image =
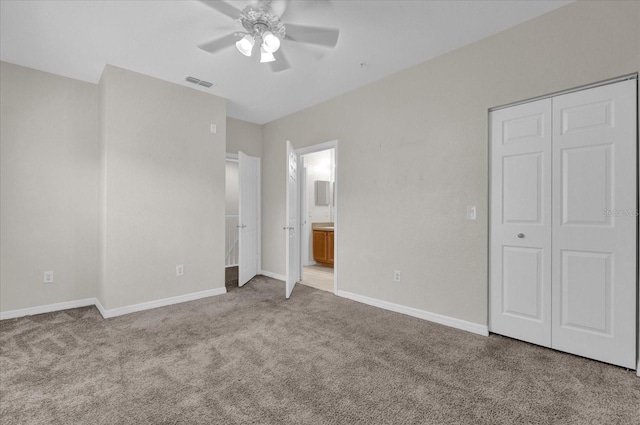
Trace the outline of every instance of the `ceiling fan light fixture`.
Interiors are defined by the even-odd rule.
[[[272,52],[269,52],[264,49],[264,47],[262,47],[261,50],[261,57],[260,62],[263,63],[273,62],[276,60]]]
[[[236,46],[239,51],[244,55],[249,57],[250,55],[251,57],[253,47],[255,43],[255,39],[250,35],[245,35],[242,39],[237,42],[236,41]]]
[[[280,45],[280,39],[276,36],[270,31],[267,31],[262,34],[263,42],[262,47],[266,52],[273,53],[279,49]]]

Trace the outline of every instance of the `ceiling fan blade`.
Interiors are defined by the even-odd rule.
[[[286,4],[286,7],[279,16],[284,21],[290,21],[294,22],[301,17],[308,16],[325,15],[333,11],[333,7],[330,0],[305,0],[307,1],[296,0],[292,1],[288,0],[273,0],[271,4],[282,1]],[[271,9],[275,9],[273,5]]]
[[[291,55],[296,56],[305,56],[306,59],[321,60],[326,55],[327,51],[324,47],[315,45],[306,45],[302,43],[298,43],[291,40],[285,38],[282,42],[283,48]]]
[[[215,53],[231,46],[234,46],[236,41],[238,41],[239,37],[235,34],[230,34],[220,38],[215,39],[199,44],[197,47],[207,52],[211,53]]]
[[[270,67],[273,72],[280,72],[292,68],[289,62],[284,54],[281,50],[279,50],[273,54],[276,59],[276,61],[269,63]]]
[[[340,32],[338,29],[289,24],[285,24],[286,34],[286,38],[293,41],[330,47],[335,47],[338,41]]]
[[[289,1],[290,0],[272,0],[269,5],[271,9],[275,14],[281,18],[283,17],[286,11]]]
[[[199,0],[200,2],[213,9],[229,17],[234,20],[239,18],[242,12],[234,6],[230,4],[223,1],[209,0]]]

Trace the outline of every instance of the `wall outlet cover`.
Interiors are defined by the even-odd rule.
[[[55,282],[54,281],[53,271],[45,271],[44,274],[43,279],[43,283],[47,284]]]

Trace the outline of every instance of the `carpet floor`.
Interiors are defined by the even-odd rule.
[[[329,293],[298,284],[290,300],[285,300],[283,283],[259,276],[243,287],[219,296],[104,320],[95,308],[89,307],[2,321],[0,325],[0,423],[5,424],[443,424],[638,424],[640,413],[640,381],[635,372],[493,335],[484,337],[339,298]]]

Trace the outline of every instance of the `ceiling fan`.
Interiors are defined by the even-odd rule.
[[[215,53],[235,44],[239,52],[246,56],[251,56],[259,46],[261,63],[269,63],[273,72],[279,72],[291,68],[290,64],[281,48],[282,43],[296,42],[323,46],[332,48],[336,46],[340,33],[339,29],[283,23],[290,0],[252,0],[242,11],[226,1],[206,0],[200,0],[200,2],[240,23],[245,31],[237,32],[199,44],[199,48],[210,53]],[[317,1],[296,2],[296,5],[329,4],[329,0],[315,0]]]

